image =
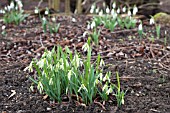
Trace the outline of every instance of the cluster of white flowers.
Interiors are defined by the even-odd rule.
[[[2,14],[6,14],[4,13],[9,12],[12,10],[19,10],[17,9],[22,10],[23,6],[22,2],[20,1],[22,0],[15,0],[16,4],[16,7],[13,0],[9,5],[4,7],[4,10],[0,10],[1,15]]]

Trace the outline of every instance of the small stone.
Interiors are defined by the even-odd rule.
[[[51,111],[51,108],[47,107],[47,111]]]

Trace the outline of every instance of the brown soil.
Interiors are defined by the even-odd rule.
[[[125,97],[125,104],[118,108],[113,97],[111,96],[108,102],[103,103],[99,100],[100,104],[95,103],[95,102],[88,106],[85,106],[73,100],[72,102],[65,101],[60,104],[50,100],[49,98],[43,99],[44,95],[40,95],[36,89],[36,87],[34,92],[28,91],[31,83],[28,77],[36,74],[25,72],[22,70],[31,62],[32,58],[39,58],[43,51],[42,44],[49,49],[58,44],[64,47],[66,45],[73,49],[74,48],[81,52],[81,47],[86,41],[88,37],[82,37],[84,31],[86,31],[86,21],[90,21],[91,17],[85,15],[75,16],[58,16],[56,21],[61,24],[58,34],[44,34],[38,16],[33,15],[28,17],[25,21],[18,26],[12,25],[8,25],[6,29],[7,35],[5,36],[0,35],[0,112],[5,113],[54,113],[76,112],[79,113],[103,112],[120,113],[170,113],[170,41],[170,34],[167,32],[167,45],[164,45],[164,39],[165,35],[163,31],[170,31],[169,26],[162,26],[161,31],[161,38],[156,40],[152,43],[149,38],[156,35],[154,26],[149,26],[147,22],[144,22],[146,27],[144,28],[146,35],[141,39],[140,39],[136,30],[123,30],[117,29],[113,32],[108,31],[107,29],[103,28],[101,34],[98,48],[94,46],[93,51],[93,57],[94,59],[99,52],[106,63],[107,64],[112,64],[106,70],[112,71],[112,80],[115,81],[115,70],[119,70],[122,90],[127,90]],[[74,17],[78,21],[75,23],[70,20]],[[2,26],[3,22],[0,22],[0,26]]]

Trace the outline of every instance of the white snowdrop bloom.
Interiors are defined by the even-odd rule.
[[[91,15],[94,11],[94,9],[91,8],[90,11]]]
[[[112,17],[115,19],[116,17],[117,19],[117,13],[114,13]]]
[[[106,9],[106,13],[109,14],[110,12],[110,10],[108,6]]]
[[[91,9],[95,9],[95,5],[93,4],[91,7]]]
[[[44,21],[46,21],[46,18],[44,17],[41,19]]]
[[[122,10],[125,14],[126,11],[126,6],[124,6]]]
[[[74,18],[72,18],[72,22],[76,22],[78,21]]]
[[[116,3],[115,1],[112,5],[112,8],[115,9],[116,7]]]
[[[6,11],[8,10],[6,5],[4,8]]]
[[[103,11],[102,9],[99,13],[99,16],[103,16]]]
[[[49,13],[49,11],[47,9],[45,12],[45,15],[48,15]]]
[[[115,11],[113,8],[111,11],[111,15],[112,15],[116,12]]]
[[[50,19],[54,22],[56,22],[56,18],[54,17],[53,17]]]
[[[90,24],[88,24],[87,27],[87,29],[90,29]]]
[[[86,31],[83,33],[83,37],[87,36],[85,35],[89,33]]]
[[[96,25],[94,20],[91,24],[91,29],[93,29]]]
[[[120,12],[120,8],[117,9],[117,14],[121,13]]]
[[[99,7],[94,11],[97,13],[99,13]]]
[[[34,13],[36,14],[40,13],[39,12],[38,8],[35,8]]]
[[[141,31],[143,30],[142,23],[140,23],[138,27],[138,30]]]
[[[4,24],[2,27],[2,30],[5,30],[6,26]]]
[[[0,13],[3,14],[6,12],[4,10],[0,10]]]
[[[90,11],[91,14],[94,13],[95,7],[95,5],[92,5]]]
[[[11,2],[10,5],[11,9],[14,9],[15,5],[14,7],[14,2]]]
[[[165,35],[167,35],[167,31],[165,29]]]
[[[18,1],[17,3],[19,8],[22,9],[23,5],[21,1],[19,0]]]
[[[150,25],[153,25],[155,22],[153,16],[150,20]]]
[[[10,11],[11,9],[11,7],[9,6],[7,6],[7,10]]]
[[[15,6],[15,10],[18,10],[18,6]]]
[[[134,5],[133,11],[133,15],[136,15],[137,11],[138,13],[138,8],[135,6]]]
[[[128,16],[131,16],[131,12],[132,11],[128,10]]]

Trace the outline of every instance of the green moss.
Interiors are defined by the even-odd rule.
[[[170,15],[169,15],[165,13],[161,12],[159,13],[158,13],[154,15],[154,19],[155,21],[160,23],[163,24],[170,24]]]

